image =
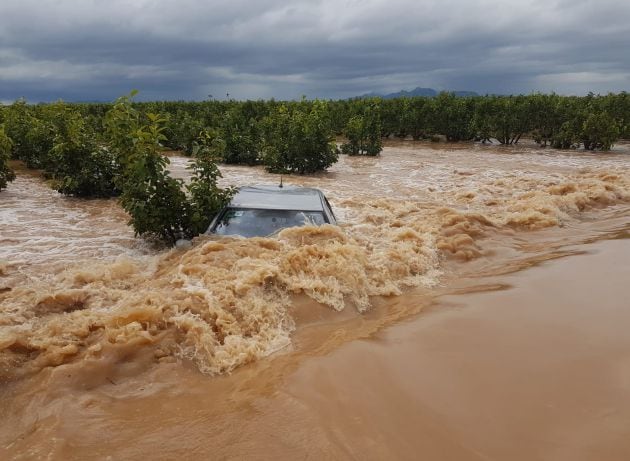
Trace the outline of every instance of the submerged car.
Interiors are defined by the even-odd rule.
[[[236,235],[244,237],[268,236],[276,233],[284,228],[307,225],[336,224],[336,220],[328,200],[319,189],[287,186],[250,186],[240,188],[231,201],[214,219],[208,229],[207,233],[222,235]]]

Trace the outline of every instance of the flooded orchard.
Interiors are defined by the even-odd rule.
[[[163,250],[134,238],[125,214],[113,200],[79,200],[58,196],[37,176],[22,170],[0,197],[0,413],[0,451],[9,459],[132,459],[148,455],[159,460],[180,457],[224,459],[301,458],[411,459],[424,456],[445,459],[627,459],[630,455],[630,350],[623,326],[628,326],[630,202],[630,147],[622,145],[611,153],[587,153],[519,147],[404,142],[388,144],[379,158],[343,157],[328,172],[308,177],[284,176],[284,183],[320,188],[327,196],[341,225],[285,229],[275,238],[236,239],[201,236],[189,249]],[[279,184],[279,177],[256,167],[222,166],[223,185]],[[187,158],[171,157],[173,175],[186,178]]]

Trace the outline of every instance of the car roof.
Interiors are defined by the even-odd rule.
[[[323,211],[323,194],[318,189],[289,186],[282,187],[257,185],[258,186],[249,186],[240,188],[230,202],[229,207],[240,208],[268,209],[287,210],[318,211]]]

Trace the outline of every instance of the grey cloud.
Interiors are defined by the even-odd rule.
[[[619,91],[629,88],[630,68],[627,38],[630,34],[630,3],[623,1],[539,1],[463,0],[421,1],[405,0],[337,1],[331,0],[282,2],[275,0],[243,1],[159,0],[83,0],[4,0],[0,6],[0,101],[25,96],[30,100],[110,100],[135,88],[141,89],[141,99],[204,99],[208,94],[246,98],[348,97],[371,91],[392,91],[426,85],[439,89],[463,89],[486,93],[526,93],[539,90],[572,93]]]

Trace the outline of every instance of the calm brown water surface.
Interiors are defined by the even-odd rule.
[[[124,213],[114,201],[84,201],[59,197],[38,178],[24,171],[0,196],[0,409],[0,453],[8,459],[117,459],[190,457],[222,459],[247,458],[466,459],[628,459],[630,410],[627,335],[622,334],[630,316],[628,297],[630,210],[630,154],[626,147],[604,154],[461,145],[391,143],[379,158],[343,158],[327,173],[308,178],[284,177],[285,183],[320,187],[330,199],[342,226],[285,230],[277,239],[198,239],[191,250],[163,251],[133,238]],[[224,184],[276,184],[279,178],[255,167],[222,167]],[[186,178],[186,158],[172,157],[173,174]]]

